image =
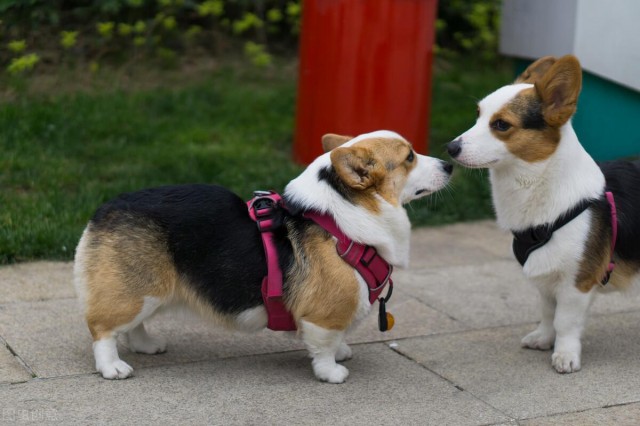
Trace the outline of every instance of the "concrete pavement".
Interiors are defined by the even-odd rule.
[[[302,344],[293,334],[264,331],[255,335],[221,331],[194,317],[158,315],[147,329],[168,339],[168,352],[160,355],[136,355],[121,346],[121,357],[135,368],[135,377],[122,381],[105,381],[94,372],[90,336],[79,312],[71,282],[71,263],[41,262],[0,267],[0,423],[121,424],[350,424],[463,425],[516,424],[531,425],[640,424],[640,292],[597,297],[583,341],[583,371],[569,375],[558,375],[550,366],[550,353],[521,349],[518,342],[538,321],[536,291],[526,285],[516,261],[510,255],[510,236],[496,229],[492,221],[414,230],[411,268],[394,272],[395,291],[388,308],[396,318],[396,327],[388,333],[378,333],[374,314],[349,336],[355,357],[345,363],[351,375],[343,386],[316,382]]]

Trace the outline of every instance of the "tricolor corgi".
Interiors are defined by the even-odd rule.
[[[580,63],[573,55],[560,58],[544,57],[535,62],[522,73],[513,84],[500,88],[479,102],[477,124],[448,144],[449,154],[464,167],[490,169],[492,196],[498,223],[503,228],[514,233],[513,250],[526,275],[537,287],[541,296],[542,319],[537,329],[522,339],[522,347],[544,350],[553,349],[551,364],[559,373],[571,373],[581,369],[581,338],[588,309],[596,293],[600,291],[626,288],[640,277],[640,161],[614,161],[597,164],[582,147],[571,124],[571,118],[575,112],[582,79]]]
[[[167,306],[186,306],[222,325],[242,330],[255,331],[266,328],[268,320],[262,293],[262,283],[268,269],[260,230],[249,215],[247,203],[227,189],[211,185],[181,185],[155,188],[121,195],[101,206],[89,222],[76,249],[74,279],[92,337],[96,368],[105,379],[123,379],[132,375],[132,368],[119,358],[115,337],[122,333],[132,351],[149,354],[162,353],[166,348],[165,340],[147,335],[143,322]],[[338,363],[351,357],[351,350],[344,341],[345,332],[368,313],[371,307],[369,290],[362,276],[338,255],[335,237],[304,214],[310,212],[331,216],[341,231],[354,242],[373,247],[388,264],[405,267],[409,260],[410,225],[404,204],[443,188],[449,180],[453,165],[437,159],[417,154],[403,137],[391,131],[378,131],[353,138],[329,134],[323,137],[324,154],[319,157],[299,176],[287,185],[283,197],[285,208],[279,211],[272,237],[282,275],[282,300],[311,355],[313,371],[319,380],[341,384],[348,376],[348,369]]]

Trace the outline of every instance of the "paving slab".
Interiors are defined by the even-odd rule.
[[[462,223],[443,227],[427,228],[417,228],[412,231],[410,268],[436,268],[448,265],[459,265],[480,264],[498,259],[509,259],[511,247],[510,234],[498,229],[493,221],[481,221],[483,222]]]
[[[140,369],[133,378],[121,381],[108,381],[93,375],[31,381],[25,384],[0,386],[0,400],[5,408],[20,413],[44,416],[63,424],[125,423],[146,424],[265,424],[335,425],[372,424],[402,424],[475,425],[495,423],[508,420],[504,415],[465,392],[459,390],[443,379],[380,344],[356,345],[353,359],[344,364],[351,370],[346,384],[334,385],[318,382],[313,376],[309,361],[303,351],[196,363],[187,365]]]
[[[475,328],[490,327],[539,321],[539,294],[536,288],[526,280],[519,264],[514,260],[496,260],[490,262],[460,266],[452,266],[446,265],[439,268],[417,267],[407,270],[398,270],[393,274],[399,291],[408,293],[425,304],[461,322],[466,326]],[[591,314],[618,313],[640,309],[640,288],[630,288],[627,292],[612,292],[604,294],[598,294],[590,310]]]
[[[630,426],[637,426],[640,422],[640,403],[634,403],[622,405],[595,409],[572,413],[563,414],[540,418],[525,420],[519,423],[521,426],[575,426],[596,425],[605,426],[609,425]]]
[[[404,292],[409,292],[414,297],[437,310],[444,313],[468,326],[479,328],[537,321],[539,317],[537,302],[538,298],[537,290],[525,281],[519,265],[514,260],[495,260],[475,265],[454,266],[398,271],[396,279],[399,283],[398,287]]]
[[[94,372],[90,335],[75,299],[60,299],[38,302],[28,302],[0,305],[0,333],[12,347],[40,378]],[[121,357],[134,367],[172,364],[235,356],[241,356],[303,349],[304,345],[294,332],[275,332],[268,330],[253,334],[227,331],[193,316],[167,314],[158,314],[148,322],[148,333],[165,336],[169,345],[167,353],[152,356],[132,353],[120,344]],[[389,309],[396,318],[396,326],[388,333],[381,333],[377,327],[377,311],[373,313],[348,336],[349,343],[387,340],[459,330],[463,327],[457,322],[413,299],[399,293],[391,299]]]
[[[0,267],[0,304],[19,301],[32,301],[76,297],[72,282],[72,262],[61,262],[41,261]]]
[[[0,383],[13,383],[22,382],[30,380],[32,376],[8,349],[4,344],[2,339],[0,339]]]
[[[550,365],[550,353],[519,348],[520,338],[533,329],[533,325],[504,327],[419,338],[412,338],[397,342],[397,350],[508,415],[517,419],[533,418],[571,411],[576,411],[640,401],[640,341],[637,337],[640,330],[640,312],[592,317],[583,339],[582,372],[560,376]]]

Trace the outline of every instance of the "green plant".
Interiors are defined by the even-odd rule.
[[[63,48],[65,49],[69,49],[76,45],[78,32],[76,31],[62,31],[60,35],[61,35],[60,43]]]
[[[13,40],[7,44],[8,49],[12,52],[15,53],[19,53],[23,52],[26,48],[27,47],[26,42],[25,40]]]
[[[168,49],[175,53],[176,62],[191,49],[216,55],[229,46],[245,46],[245,54],[249,61],[259,67],[267,66],[271,61],[270,51],[279,43],[293,45],[299,30],[300,0],[260,0],[235,0],[226,2],[222,0],[105,0],[98,2],[71,2],[36,0],[4,0],[0,5],[0,21],[6,24],[3,33],[11,40],[6,47],[15,54],[24,53],[28,47],[44,54],[48,66],[81,64],[95,61],[126,64],[143,59],[154,58],[166,59]],[[8,66],[11,58],[7,56],[0,64]],[[51,43],[53,34],[58,43]],[[232,43],[226,42],[228,38],[237,40]]]
[[[498,37],[501,0],[486,0],[482,1],[470,0],[449,0],[439,2],[438,17],[436,24],[436,29],[438,52],[451,55],[459,52],[472,53],[477,57],[487,60],[493,60],[497,57]]]
[[[245,42],[244,50],[245,54],[249,57],[252,63],[258,67],[266,67],[272,64],[272,57],[265,50],[265,46],[249,41]]]
[[[7,68],[8,72],[13,75],[23,73],[27,71],[31,71],[39,61],[40,57],[34,53],[29,54],[18,57],[11,60]]]

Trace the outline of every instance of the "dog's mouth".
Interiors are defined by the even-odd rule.
[[[455,161],[465,167],[470,168],[479,169],[488,168],[499,161],[498,159],[495,159],[487,162],[476,164],[461,161],[458,159],[454,158],[454,162]]]
[[[429,190],[425,188],[426,189],[421,189],[415,192],[415,196],[423,195],[427,195],[431,193],[432,191]]]

